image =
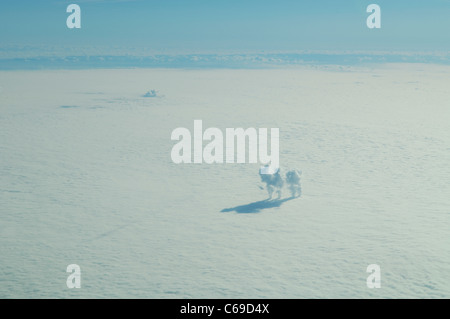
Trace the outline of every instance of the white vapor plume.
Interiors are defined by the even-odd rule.
[[[291,170],[286,173],[286,182],[291,193],[291,197],[301,196],[301,187],[300,183],[301,177],[301,171],[299,171],[295,169]]]
[[[280,168],[275,174],[263,174],[262,169],[263,171],[264,167],[260,169],[259,173],[262,182],[266,184],[266,189],[268,193],[270,199],[272,199],[274,193],[277,193],[277,199],[281,199],[282,189],[286,181],[287,187],[290,192],[292,197],[301,197],[301,184],[300,184],[302,172],[296,169],[289,170],[286,174],[286,180],[284,180],[280,172]]]
[[[275,191],[278,195],[277,199],[281,198],[281,191],[284,184],[283,178],[280,174],[280,169],[278,169],[276,173],[272,174],[269,174],[262,172],[263,168],[261,168],[259,172],[261,178],[262,179],[260,180],[266,184],[266,188],[269,195],[269,199],[272,199],[273,194]]]

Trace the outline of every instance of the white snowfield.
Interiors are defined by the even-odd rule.
[[[288,69],[252,70],[115,69],[107,70],[1,71],[0,79],[0,298],[129,298],[133,297],[168,298],[450,298],[450,67],[420,64],[380,65],[376,66],[346,67],[300,67]],[[270,201],[258,174],[260,164],[174,164],[171,160],[171,131],[178,127],[192,128],[195,119],[202,119],[204,127],[280,128],[280,165],[283,176],[290,168],[302,170],[301,197],[291,198],[286,186],[280,199]],[[81,289],[68,289],[66,268],[71,263],[81,267]],[[381,267],[381,288],[368,289],[366,267],[375,263]],[[155,89],[155,96],[144,96]]]

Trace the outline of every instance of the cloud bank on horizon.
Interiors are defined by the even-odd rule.
[[[131,55],[113,51],[109,55],[95,54],[76,54],[67,56],[49,53],[41,56],[37,51],[25,52],[19,48],[14,48],[9,51],[0,52],[0,70],[33,69],[53,69],[124,68],[194,68],[198,69],[211,68],[239,68],[243,69],[285,67],[290,66],[304,66],[325,67],[336,66],[340,69],[354,66],[381,63],[426,63],[450,65],[450,53],[429,52],[425,53],[394,52],[390,53],[370,52],[345,52],[341,53],[333,52],[314,53],[310,52],[287,53],[249,54],[165,54]]]

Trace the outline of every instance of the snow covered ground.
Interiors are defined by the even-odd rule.
[[[450,113],[449,66],[418,64],[390,64],[364,67],[302,67],[266,70],[214,70],[150,69],[15,71],[0,71],[0,297],[51,298],[105,297],[198,298],[367,298],[450,297]],[[172,130],[178,127],[192,128],[194,119],[202,119],[205,127],[280,128],[280,161],[282,169],[295,168],[302,170],[302,198],[290,199],[286,189],[280,202],[260,202],[267,197],[260,181],[257,164],[173,164],[170,157]],[[369,289],[366,285],[366,266],[377,263],[381,268],[381,289]],[[81,266],[81,289],[68,289],[66,268],[70,263]]]

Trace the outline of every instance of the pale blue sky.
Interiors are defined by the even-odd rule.
[[[75,1],[39,0],[0,1],[0,37],[2,45],[78,45],[82,46],[107,45],[125,48],[129,46],[143,46],[157,51],[172,50],[182,53],[186,51],[248,51],[329,50],[359,50],[450,51],[450,0],[395,0],[362,1],[358,0],[275,0],[138,0],[134,1],[94,0]],[[82,29],[69,31],[65,22],[68,15],[65,9],[69,3],[79,4],[82,11]],[[382,28],[377,30],[366,28],[366,6],[371,3],[379,4],[382,11]]]

